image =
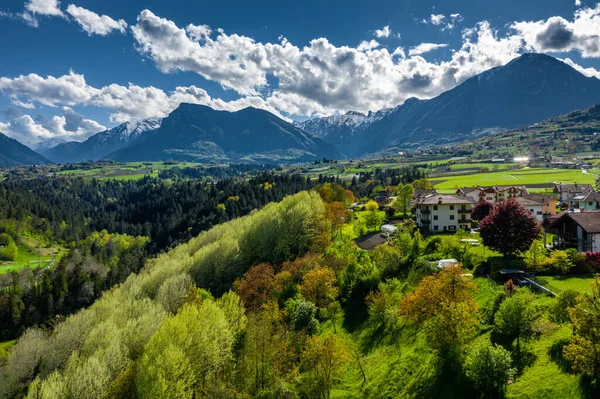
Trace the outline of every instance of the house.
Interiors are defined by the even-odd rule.
[[[549,195],[535,194],[529,194],[523,197],[535,201],[543,203],[542,214],[546,217],[555,216],[557,212],[558,198]]]
[[[524,196],[530,194],[525,186],[491,186],[489,187],[481,187],[459,188],[456,193],[458,195],[467,197],[477,202],[481,202],[498,203],[510,198],[514,198]]]
[[[415,205],[416,217],[416,226],[432,232],[451,231],[456,231],[460,229],[470,228],[471,224],[471,210],[473,205],[477,202],[470,198],[456,195],[436,194],[429,195],[418,200]]]
[[[388,204],[391,200],[391,193],[387,191],[382,191],[377,194],[377,195],[374,200],[380,205],[378,206],[384,206]]]
[[[558,194],[560,202],[568,202],[575,197],[578,196],[586,195],[591,192],[595,191],[593,186],[590,184],[578,184],[576,183],[572,184],[568,184],[556,183],[554,189],[554,193]]]
[[[572,209],[595,210],[600,210],[600,193],[593,191],[583,195],[578,195],[569,200],[569,208]]]
[[[541,223],[544,219],[544,212],[543,214],[544,203],[525,197],[518,197],[514,199],[519,203],[526,209]]]
[[[600,211],[580,211],[578,212],[564,212],[545,225],[545,233],[555,234],[554,243],[554,247],[559,248],[576,248],[579,252],[596,251],[600,251]]]

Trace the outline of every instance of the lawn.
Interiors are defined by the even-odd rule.
[[[489,186],[494,185],[526,185],[531,184],[568,183],[595,184],[596,175],[593,173],[585,173],[580,170],[558,169],[527,169],[503,171],[499,172],[478,173],[466,175],[442,177],[431,180],[435,188],[442,192],[452,192],[459,187],[469,187],[479,185]]]
[[[565,275],[563,276],[547,276],[539,277],[539,279],[545,281],[549,286],[557,288],[559,290],[574,289],[583,292],[590,292],[590,283],[593,281],[594,277],[593,275]]]

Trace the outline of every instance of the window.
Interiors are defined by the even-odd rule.
[[[438,226],[436,224],[434,227],[435,232],[436,231],[438,230]]]
[[[542,215],[542,211],[537,211],[537,215]]]
[[[450,207],[450,210],[454,210],[454,205],[450,205],[449,209]]]
[[[436,205],[434,205],[433,208],[433,210],[438,210],[438,206]]]
[[[454,215],[450,215],[450,220],[454,220],[455,219]]]
[[[433,218],[433,220],[438,220],[438,215],[434,215]]]
[[[465,205],[461,205],[461,210],[466,210],[466,206]]]
[[[593,206],[593,202],[589,202],[590,207],[592,204]]]
[[[452,230],[456,230],[456,226],[452,225],[451,225],[447,227],[449,228],[447,229]]]

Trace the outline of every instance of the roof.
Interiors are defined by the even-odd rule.
[[[543,206],[544,204],[545,203],[541,202],[528,198],[524,197],[516,197],[515,200],[521,204],[525,206]]]
[[[443,194],[432,194],[425,197],[421,198],[417,200],[417,204],[430,205],[460,204],[473,204],[477,202],[467,197],[455,195]]]
[[[591,193],[590,191],[587,195],[586,194],[582,200],[584,202],[594,202],[592,201],[600,202],[600,193],[593,191]]]
[[[504,191],[508,190],[512,188],[519,190],[526,191],[527,193],[527,189],[526,186],[495,186],[494,188],[498,191]]]
[[[576,193],[581,192],[589,192],[594,191],[594,189],[593,185],[589,184],[580,184],[574,183],[576,184],[555,184],[555,190],[559,192],[572,192]]]
[[[535,201],[543,203],[551,201],[557,201],[557,198],[550,196],[539,194],[528,194],[523,197],[523,198],[527,198],[532,200]]]
[[[577,212],[565,213],[550,223],[549,227],[551,228],[558,224],[566,218],[568,218],[572,220],[580,226],[585,231],[590,234],[600,233],[600,211],[588,211],[586,212]]]

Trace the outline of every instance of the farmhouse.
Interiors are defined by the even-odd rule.
[[[524,196],[530,194],[525,186],[491,186],[489,187],[481,187],[459,188],[456,193],[458,195],[467,197],[477,202],[481,202],[498,203],[510,198],[514,198]]]
[[[455,195],[439,194],[432,194],[417,200],[415,205],[416,217],[416,222],[417,226],[429,231],[435,232],[442,231],[456,231],[460,229],[470,228],[471,224],[471,211],[473,204],[477,202],[467,197]]]
[[[596,251],[600,250],[600,211],[582,211],[578,212],[566,212],[560,215],[555,218],[545,226],[545,232],[555,234],[554,246],[558,248],[576,248],[579,252]]]
[[[574,209],[592,210],[596,210],[600,209],[600,193],[598,193],[593,191],[583,195],[578,195],[569,200],[569,208]]]
[[[580,196],[586,195],[590,193],[595,191],[593,186],[590,184],[565,184],[559,183],[554,186],[554,193],[559,194],[559,198],[561,202],[568,202],[575,197]]]

